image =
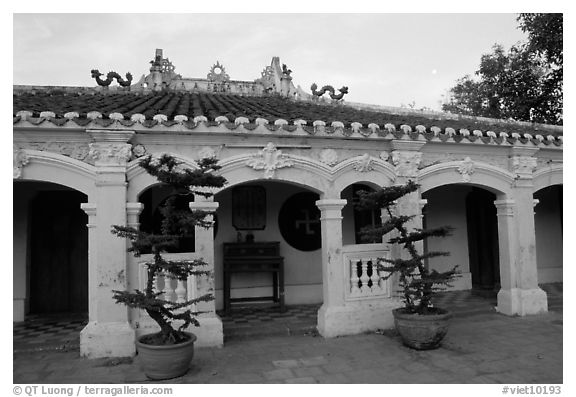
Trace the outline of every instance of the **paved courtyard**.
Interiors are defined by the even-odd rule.
[[[456,312],[449,332],[441,348],[433,351],[414,351],[403,346],[395,332],[391,330],[359,335],[325,339],[304,328],[290,335],[271,334],[267,335],[238,334],[226,340],[224,348],[197,348],[191,369],[184,377],[163,382],[150,382],[142,373],[138,359],[105,359],[89,360],[80,358],[76,347],[62,350],[18,351],[14,353],[14,383],[562,383],[563,321],[561,299],[561,286],[553,290],[547,289],[548,293],[556,296],[554,305],[549,313],[525,317],[508,317],[494,312],[487,304],[490,300],[480,300],[473,310]]]

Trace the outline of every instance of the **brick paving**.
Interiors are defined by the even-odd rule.
[[[392,330],[328,339],[321,338],[314,333],[303,333],[239,336],[228,338],[223,348],[197,348],[190,371],[185,376],[167,381],[153,382],[147,379],[141,370],[138,358],[88,360],[79,357],[77,346],[68,346],[63,349],[23,350],[14,352],[13,379],[14,383],[223,383],[367,383],[371,384],[396,383],[562,383],[563,362],[562,358],[563,342],[562,287],[545,289],[556,294],[554,300],[555,310],[545,314],[523,317],[509,317],[494,312],[490,298],[479,300],[466,311],[457,311],[448,334],[441,348],[431,351],[414,351],[402,345],[397,334]],[[463,297],[462,292],[444,298],[457,306],[458,296]]]

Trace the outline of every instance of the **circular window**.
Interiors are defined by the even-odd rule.
[[[303,251],[313,251],[321,248],[320,212],[315,203],[319,199],[319,195],[311,192],[302,192],[294,195],[287,199],[281,208],[279,215],[279,227],[282,236],[287,243],[294,248]]]

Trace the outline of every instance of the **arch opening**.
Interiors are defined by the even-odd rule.
[[[173,187],[163,184],[154,184],[141,192],[137,200],[144,205],[143,209],[139,216],[140,230],[147,233],[162,234],[162,209],[170,202],[177,211],[189,211],[189,203],[194,201],[194,195],[188,191],[176,191]],[[168,253],[178,253],[195,252],[195,233],[192,227],[185,235],[177,240],[175,246],[167,249]],[[148,255],[151,252],[143,252]]]
[[[220,204],[216,213],[219,220],[219,231],[214,240],[216,305],[217,310],[224,309],[225,290],[224,257],[224,248],[230,244],[278,244],[279,256],[283,257],[284,275],[285,305],[314,305],[322,303],[322,270],[320,212],[314,203],[320,198],[318,192],[295,183],[275,180],[256,180],[248,182],[228,184],[226,188],[216,194],[214,200]],[[232,307],[241,307],[249,305],[258,309],[272,306],[264,300],[259,301],[259,297],[272,296],[274,283],[270,273],[255,271],[251,272],[231,272],[229,291],[231,300],[237,299],[245,301],[231,302]]]
[[[348,201],[342,211],[342,228],[343,244],[346,245],[381,243],[383,241],[369,241],[362,237],[362,229],[368,227],[372,228],[381,226],[382,222],[381,212],[376,210],[367,210],[359,209],[357,205],[359,198],[359,192],[363,191],[370,192],[374,192],[377,188],[374,184],[359,182],[348,186],[341,191],[341,198]]]
[[[458,184],[437,187],[423,193],[422,197],[427,200],[423,213],[423,228],[432,228],[442,226],[449,226],[453,228],[451,236],[440,239],[429,239],[424,242],[424,250],[428,252],[433,251],[449,251],[451,256],[432,258],[428,261],[428,266],[440,271],[447,270],[454,265],[458,265],[462,276],[454,282],[453,289],[472,289],[477,292],[484,291],[489,297],[494,297],[500,287],[500,274],[498,232],[498,222],[494,202],[497,198],[495,192],[475,186]]]
[[[534,217],[536,238],[536,248],[538,275],[539,284],[555,283],[559,283],[563,281],[563,185],[552,185],[534,192],[534,199],[539,200],[535,207],[535,213]]]
[[[88,218],[85,212],[80,208],[80,204],[88,201],[86,194],[62,185],[48,182],[28,181],[14,181],[14,224],[14,256],[13,260],[14,274],[14,321],[22,321],[29,315],[43,316],[47,315],[76,316],[86,316],[88,309],[88,231],[87,226]]]

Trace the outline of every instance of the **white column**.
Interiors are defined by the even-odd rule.
[[[323,292],[323,304],[318,313],[318,330],[320,334],[326,337],[339,335],[339,313],[333,312],[344,305],[344,290],[345,286],[349,285],[349,281],[345,279],[345,275],[342,254],[342,209],[346,205],[347,201],[343,199],[326,199],[316,201],[317,206],[321,212],[322,260]]]
[[[195,252],[209,265],[204,269],[213,273],[209,276],[195,277],[196,285],[195,296],[200,296],[208,293],[215,294],[214,275],[214,232],[213,228],[206,229],[197,225],[195,229]],[[216,313],[215,300],[207,302],[202,302],[196,305],[197,310],[207,312],[202,314],[198,318],[201,327],[190,329],[198,338],[196,342],[196,346],[222,346],[224,337],[222,321]],[[206,198],[200,195],[195,195],[195,201],[188,204],[191,210],[201,210],[213,213],[218,209],[219,203],[213,201],[213,197]],[[189,282],[187,288],[194,288],[193,283]],[[207,215],[208,220],[212,220],[213,215]],[[187,296],[191,297],[191,291],[189,291]]]
[[[516,200],[496,200],[495,204],[497,208],[499,241],[501,289],[498,293],[498,303],[497,310],[503,314],[523,316],[547,311],[547,297],[545,292],[538,287],[535,236],[533,209],[533,202],[531,188],[523,192],[515,191]]]
[[[97,170],[96,194],[88,199],[92,202],[81,205],[89,216],[89,322],[80,335],[80,354],[87,358],[132,356],[135,352],[135,334],[128,321],[128,311],[127,306],[116,304],[113,298],[113,290],[127,290],[127,241],[110,233],[112,225],[127,225],[126,188],[126,163],[130,156],[131,145],[126,143],[134,133],[127,131],[97,131],[88,131],[94,141],[90,146],[90,156],[94,159]]]
[[[501,289],[498,294],[498,311],[508,315],[523,315],[535,314],[547,311],[547,297],[545,292],[538,287],[537,263],[534,212],[533,183],[533,171],[536,167],[537,163],[535,156],[539,148],[511,147],[510,168],[516,175],[515,185],[507,199],[494,201],[497,208],[500,252]]]

